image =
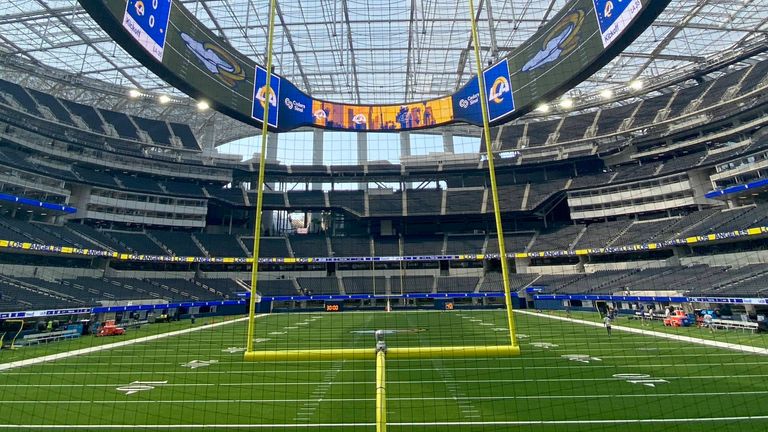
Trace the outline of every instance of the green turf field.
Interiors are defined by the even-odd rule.
[[[610,339],[604,329],[587,323],[559,321],[546,314],[516,313],[522,356],[508,359],[472,359],[388,360],[387,366],[389,430],[398,431],[610,431],[622,429],[637,431],[768,431],[768,357],[650,335],[625,333],[615,329]],[[0,351],[0,427],[6,430],[58,430],[45,425],[71,426],[69,430],[282,430],[375,431],[374,360],[243,363],[241,350],[245,345],[246,321],[223,323],[209,330],[199,319],[196,327],[184,322],[167,327],[181,334],[109,348],[109,344],[129,339],[80,339],[67,350],[67,342],[32,348],[37,356],[83,348],[98,342],[93,353],[3,370],[2,365],[31,356]],[[364,312],[275,314],[257,318],[256,349],[374,347],[373,335],[353,332],[380,329],[419,329],[424,331],[388,336],[388,346],[440,346],[506,343],[504,311],[457,311]],[[158,324],[144,332],[157,335]],[[575,314],[573,318],[592,318]]]

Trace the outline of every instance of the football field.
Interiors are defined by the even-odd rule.
[[[618,319],[610,338],[592,315],[573,314],[572,319],[543,313],[517,312],[515,316],[522,355],[510,358],[387,360],[387,395],[389,431],[609,431],[626,428],[635,431],[768,431],[768,357],[762,353],[717,346],[728,339],[726,332],[712,336],[697,328],[663,333],[659,323],[647,328],[631,323],[634,333],[620,330],[626,319]],[[89,338],[0,353],[0,430],[224,430],[300,430],[375,431],[375,360],[346,360],[285,362],[243,362],[247,321],[240,319],[227,322],[176,323],[161,333],[163,324],[148,326],[153,335],[132,338]],[[502,345],[510,341],[503,310],[458,310],[448,311],[289,313],[257,317],[255,350],[374,348],[373,329],[399,330],[387,336],[388,347]],[[762,335],[754,335],[751,346],[761,348]],[[40,363],[41,356],[62,353],[58,358]],[[73,356],[71,351],[84,348],[88,351]]]

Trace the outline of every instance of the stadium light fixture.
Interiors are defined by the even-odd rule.
[[[135,98],[139,98],[142,94],[142,93],[135,89],[131,89],[128,93],[129,97],[135,99]]]
[[[171,100],[169,96],[165,95],[161,95],[158,99],[160,104],[166,104],[170,102]]]
[[[202,100],[197,103],[197,109],[200,111],[205,111],[209,109],[210,107],[209,103],[207,101],[203,100]]]
[[[643,87],[643,82],[640,80],[634,80],[629,83],[630,90],[631,89],[637,91],[641,90]]]
[[[550,109],[549,105],[543,103],[539,105],[538,105],[535,110],[540,113],[548,113]]]
[[[574,103],[573,99],[569,98],[565,98],[561,100],[559,104],[561,108],[566,109],[571,109],[574,105]]]
[[[600,96],[604,99],[608,99],[612,98],[614,94],[612,89],[604,89],[599,92]]]

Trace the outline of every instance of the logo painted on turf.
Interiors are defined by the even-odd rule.
[[[236,59],[226,51],[217,45],[210,42],[204,42],[197,40],[188,34],[183,32],[180,35],[186,46],[196,57],[205,68],[230,88],[232,88],[245,79],[245,73],[243,69]]]
[[[192,360],[192,361],[185,363],[180,364],[180,366],[192,369],[207,367],[212,365],[218,363],[218,360],[209,360],[205,361],[201,360]]]
[[[130,383],[130,384],[116,388],[117,391],[122,392],[127,396],[133,394],[145,391],[149,391],[154,389],[158,386],[160,386],[168,383],[168,381],[134,381]]]
[[[620,379],[632,384],[639,384],[650,387],[655,387],[659,384],[665,384],[669,382],[663,379],[654,378],[650,375],[646,374],[614,374],[612,378]]]
[[[581,10],[573,10],[559,21],[545,37],[541,48],[521,69],[522,72],[529,72],[543,67],[574,51],[580,42],[580,31],[584,21],[585,12]]]

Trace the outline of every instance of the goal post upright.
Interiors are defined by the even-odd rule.
[[[262,216],[263,198],[263,189],[265,174],[267,139],[268,139],[269,107],[271,91],[272,61],[272,56],[274,33],[274,23],[276,8],[276,0],[270,0],[269,9],[268,36],[266,54],[266,63],[265,106],[263,112],[261,140],[259,170],[257,185],[257,200],[255,212],[254,234],[251,276],[251,291],[249,299],[249,314],[246,347],[246,353],[253,351],[255,325],[256,291],[258,275],[258,263]],[[256,74],[254,74],[254,86],[256,79]]]
[[[471,27],[478,81],[478,86],[484,131],[492,198],[494,209],[494,214],[501,265],[504,294],[507,323],[510,335],[511,343],[514,347],[518,344],[515,332],[515,326],[512,308],[508,263],[502,226],[493,154],[490,136],[490,129],[484,78],[479,46],[479,38],[475,13],[474,0],[469,0]]]

